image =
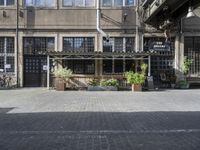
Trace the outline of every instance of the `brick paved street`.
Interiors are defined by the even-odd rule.
[[[7,91],[0,91],[0,150],[200,150],[200,90],[172,90],[152,92],[135,93],[129,92],[99,92],[69,91],[63,92],[49,91],[45,89],[22,89]]]

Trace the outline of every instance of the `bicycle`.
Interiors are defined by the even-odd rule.
[[[12,83],[12,77],[10,76],[8,76],[4,74],[1,76],[0,77],[0,89],[1,87],[4,88],[11,88],[12,86],[11,87]]]

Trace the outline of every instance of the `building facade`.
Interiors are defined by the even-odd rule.
[[[159,82],[159,76],[162,71],[168,74],[181,73],[181,66],[183,62],[183,56],[186,55],[196,60],[191,71],[191,75],[200,76],[199,45],[200,29],[197,20],[193,20],[192,27],[189,21],[183,20],[183,28],[184,32],[181,36],[176,32],[172,32],[168,44],[164,32],[151,27],[144,25],[143,20],[143,14],[141,10],[141,5],[140,1],[132,0],[99,0],[99,7],[96,0],[4,0],[0,0],[0,75],[6,74],[11,75],[14,83],[21,87],[36,87],[47,86],[47,57],[50,57],[50,66],[53,71],[59,65],[70,68],[73,72],[76,79],[73,83],[79,86],[86,86],[89,79],[96,78],[113,78],[122,79],[124,71],[137,70],[138,65],[143,62],[147,62],[146,58],[149,57],[144,52],[157,51],[157,55],[151,56],[151,70],[149,70],[154,77]],[[96,29],[98,23],[101,30],[110,38],[107,40],[103,34]],[[103,56],[97,60],[92,57],[99,57],[99,53],[103,53]],[[200,11],[197,7],[195,14],[199,15]],[[99,20],[98,17],[98,6],[99,8]],[[48,56],[48,52],[52,53]],[[50,79],[52,83],[54,79]]]

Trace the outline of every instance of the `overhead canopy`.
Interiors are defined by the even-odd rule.
[[[77,51],[62,51],[60,52],[56,51],[52,51],[47,53],[50,57],[55,57],[72,58],[103,58],[101,59],[106,58],[126,58],[124,57],[129,58],[141,58],[153,55],[157,54],[156,53],[155,51],[148,51],[132,52],[121,52],[123,51],[115,52],[93,52]]]
[[[187,14],[189,5],[190,6],[194,8],[194,9],[200,6],[200,0],[162,0],[157,0],[151,1],[153,0],[147,0],[146,5],[143,5],[144,9],[145,17],[144,22],[158,28],[162,23],[168,19],[175,21],[183,16]]]

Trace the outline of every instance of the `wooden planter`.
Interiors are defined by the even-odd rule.
[[[64,80],[60,78],[56,78],[56,81],[55,86],[57,91],[65,91],[66,85],[66,84]]]
[[[142,90],[142,85],[140,84],[132,84],[132,91],[135,92],[141,92]]]

